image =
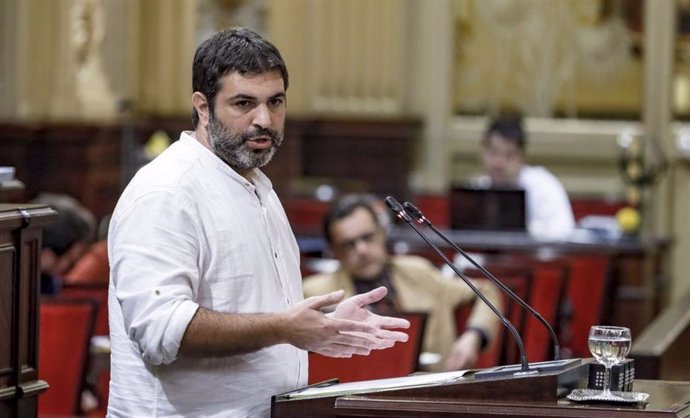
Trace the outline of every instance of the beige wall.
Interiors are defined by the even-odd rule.
[[[259,1],[173,0],[0,0],[0,65],[0,119],[21,120],[116,119],[122,116],[116,105],[122,100],[130,101],[133,111],[148,115],[188,115],[192,54],[212,7],[229,7],[225,24],[243,22],[234,11],[240,10],[282,49],[290,69],[289,111],[294,115],[348,115],[382,117],[420,117],[425,125],[415,155],[415,164],[409,180],[415,191],[441,192],[453,181],[477,172],[476,153],[484,118],[456,117],[452,113],[455,2],[451,0],[263,0]],[[531,144],[528,157],[535,163],[546,165],[562,178],[569,193],[621,196],[624,188],[615,168],[618,154],[616,139],[621,130],[629,127],[641,135],[658,139],[671,161],[668,175],[651,192],[644,225],[648,233],[673,234],[671,298],[690,288],[689,268],[690,228],[684,219],[690,208],[687,188],[690,166],[676,147],[676,129],[671,125],[670,90],[672,84],[674,1],[658,0],[647,14],[645,41],[650,45],[645,56],[645,94],[642,120],[613,122],[578,120],[528,119]],[[81,64],[72,41],[74,9],[87,2],[104,11],[100,74],[96,78],[78,77]],[[95,97],[80,89],[79,82],[94,86],[105,94]]]

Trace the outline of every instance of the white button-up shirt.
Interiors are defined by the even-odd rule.
[[[574,218],[568,195],[559,180],[543,167],[525,165],[519,172],[518,185],[526,190],[526,199],[528,226],[529,232],[536,236],[541,236],[553,238],[563,238],[573,231],[575,224]]]
[[[247,354],[214,358],[176,357],[184,332],[199,306],[219,312],[234,313],[280,312],[302,299],[298,247],[284,211],[267,177],[255,169],[249,182],[187,133],[183,133],[180,140],[136,174],[120,198],[111,220],[108,243],[111,271],[109,302],[109,315],[112,351],[108,416],[234,416],[269,416],[271,395],[306,385],[306,352],[287,344],[276,345]]]

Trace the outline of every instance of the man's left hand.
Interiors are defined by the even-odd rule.
[[[393,317],[377,315],[366,309],[366,305],[375,303],[384,298],[387,293],[387,289],[382,286],[365,293],[353,296],[339,303],[334,311],[328,315],[334,318],[351,320],[366,323],[379,329],[373,336],[379,340],[379,349],[389,348],[397,342],[402,342],[407,341],[408,335],[404,332],[391,330],[396,329],[404,329],[409,328],[410,324],[406,319]]]
[[[460,370],[470,368],[476,364],[481,346],[481,336],[477,330],[467,330],[454,342],[452,350],[446,360],[445,365],[446,370]]]

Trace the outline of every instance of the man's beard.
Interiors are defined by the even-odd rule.
[[[216,155],[224,161],[237,172],[243,172],[247,170],[264,166],[271,160],[277,149],[282,143],[284,136],[283,132],[265,128],[258,128],[250,132],[235,132],[217,119],[215,115],[211,115],[208,127],[208,134],[209,144]],[[254,150],[247,145],[247,141],[259,136],[268,136],[271,141],[271,146],[263,150]]]

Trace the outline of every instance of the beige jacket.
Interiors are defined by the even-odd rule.
[[[450,279],[445,277],[434,265],[424,258],[413,256],[392,256],[390,260],[391,266],[391,280],[395,290],[399,307],[405,311],[428,313],[423,345],[423,351],[441,354],[443,361],[449,353],[454,342],[457,338],[454,313],[457,306],[467,303],[473,303],[476,297],[470,288],[459,278]],[[351,276],[342,268],[333,273],[312,275],[304,279],[303,286],[305,297],[320,295],[341,289],[349,296],[354,295],[355,289]],[[499,320],[487,305],[478,299],[473,307],[467,326],[479,327],[485,331],[490,340],[495,334]],[[473,280],[473,284],[481,291],[493,305],[502,310],[501,298],[497,288],[486,280]]]

